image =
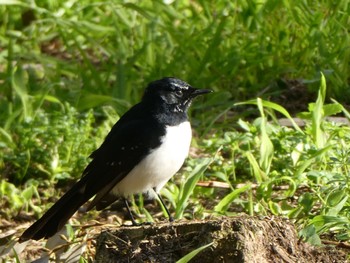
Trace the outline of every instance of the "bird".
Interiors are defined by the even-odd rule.
[[[123,199],[133,225],[137,224],[131,213],[127,198],[134,194],[143,193],[156,193],[167,213],[170,221],[174,220],[159,193],[165,184],[179,171],[188,155],[192,136],[192,131],[188,116],[188,110],[194,98],[200,95],[213,92],[209,89],[201,89],[193,87],[184,81],[174,77],[165,77],[148,84],[139,103],[130,108],[114,125],[100,146],[90,156],[91,160],[84,170],[80,179],[40,218],[24,231],[18,242],[23,242],[30,239],[37,240],[51,237],[60,230],[80,207],[92,199],[87,207],[87,211],[93,208],[100,210],[104,209],[119,199]]]

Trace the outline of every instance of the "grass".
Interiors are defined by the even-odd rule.
[[[350,132],[348,126],[327,121],[326,117],[341,113],[349,118],[349,114],[343,104],[349,100],[349,6],[347,0],[333,1],[215,1],[175,1],[169,4],[162,1],[142,2],[98,2],[89,0],[51,1],[32,1],[2,0],[0,5],[0,174],[1,218],[10,219],[23,211],[40,215],[51,202],[44,202],[44,209],[40,204],[40,197],[46,199],[60,191],[51,192],[53,185],[65,185],[78,178],[88,160],[87,156],[98,146],[114,122],[132,105],[139,101],[146,83],[164,76],[177,76],[198,87],[210,87],[216,91],[202,101],[197,101],[191,110],[192,124],[197,132],[192,145],[200,151],[197,157],[188,159],[181,175],[173,180],[162,190],[177,218],[206,218],[212,215],[232,215],[242,211],[252,215],[275,215],[287,217],[297,222],[302,238],[319,245],[324,234],[333,235],[336,240],[346,241],[350,239],[348,216],[349,199],[348,160]],[[287,84],[296,79],[304,88],[305,97],[312,91],[318,99],[308,105],[308,111],[298,113],[306,122],[306,127],[299,127],[285,108],[269,100],[294,87]],[[198,187],[200,180],[224,183],[226,188]],[[280,115],[292,120],[292,127],[282,127],[276,122]],[[142,197],[136,204],[152,220],[152,214],[144,209]]]

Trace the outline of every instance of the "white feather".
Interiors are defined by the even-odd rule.
[[[113,188],[112,192],[117,195],[125,197],[132,194],[150,191],[152,188],[156,188],[156,192],[159,192],[160,190],[173,175],[180,169],[183,164],[185,159],[188,155],[192,135],[190,123],[188,122],[184,122],[177,126],[168,126],[166,129],[166,135],[161,140],[161,145],[157,148],[151,151],[151,153],[147,156],[121,181]]]

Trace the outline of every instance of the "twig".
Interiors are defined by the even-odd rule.
[[[323,244],[329,245],[333,245],[337,247],[348,249],[350,249],[350,243],[338,241],[325,240],[321,240]]]

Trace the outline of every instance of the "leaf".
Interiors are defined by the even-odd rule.
[[[211,158],[205,158],[200,161],[200,162],[191,173],[186,181],[184,186],[180,194],[180,197],[178,201],[175,214],[175,218],[181,218],[186,207],[187,207],[187,203],[190,196],[192,195],[194,188],[200,177],[203,173],[208,167],[212,160]]]
[[[111,96],[95,94],[84,94],[80,99],[78,105],[78,109],[80,110],[84,110],[93,108],[99,106],[112,103],[116,103],[124,108],[126,108],[130,106],[126,101],[114,98]]]
[[[293,164],[293,166],[296,166],[298,162],[304,148],[304,144],[305,143],[302,142],[298,143],[293,151],[292,150],[291,156]]]
[[[177,261],[175,262],[178,263],[186,263],[188,262],[198,254],[205,249],[213,245],[215,243],[213,242],[212,242],[208,244],[198,248],[194,250]]]
[[[337,216],[339,214],[346,204],[348,199],[348,196],[345,196],[338,204],[333,207],[330,207],[327,212],[327,215]]]
[[[313,196],[311,193],[305,192],[307,193],[302,194],[299,198],[298,202],[302,207],[304,212],[308,214],[309,213],[310,213],[314,203]]]
[[[13,74],[12,79],[12,86],[14,90],[20,99],[23,107],[23,111],[24,115],[25,118],[29,117],[29,116],[31,112],[31,106],[29,102],[28,101],[28,96],[27,87],[28,77],[27,72],[20,68],[16,68]]]
[[[63,105],[60,100],[56,97],[49,95],[45,94],[43,97],[40,93],[40,95],[37,95],[33,97],[37,99],[42,99],[47,101],[49,102],[56,103],[62,105]]]
[[[272,190],[273,186],[273,185],[277,184],[281,184],[283,182],[287,182],[289,186],[289,188],[283,192],[285,192],[285,197],[290,197],[294,195],[296,190],[297,190],[297,185],[296,183],[291,177],[287,176],[281,176],[281,177],[274,179],[268,183],[268,188]]]
[[[319,236],[316,232],[315,226],[313,225],[309,225],[299,232],[299,233],[306,241],[307,242],[311,244],[316,246],[318,245],[322,245],[322,244],[321,240]]]
[[[266,180],[267,178],[266,174],[260,168],[258,163],[255,158],[251,152],[246,152],[245,154],[247,158],[249,161],[250,165],[253,170],[253,174],[255,179],[258,183],[260,183]]]
[[[147,19],[151,20],[153,18],[150,14],[150,12],[147,12],[146,9],[139,7],[139,6],[132,3],[127,3],[123,5],[125,7],[131,9],[135,11]]]
[[[239,119],[238,122],[237,122],[240,127],[247,132],[250,132],[250,127],[248,122],[244,121],[241,119]]]
[[[15,148],[16,146],[14,142],[13,141],[11,134],[9,133],[4,129],[0,127],[0,141],[4,142],[9,146],[12,148]]]
[[[251,184],[249,184],[237,189],[236,189],[229,194],[224,197],[215,207],[214,210],[215,212],[224,213],[228,208],[231,203],[242,193],[250,189],[251,188]]]
[[[22,191],[21,196],[27,201],[31,200],[36,190],[34,186],[30,185],[32,186],[30,186]]]
[[[282,214],[282,210],[279,204],[276,203],[272,201],[269,201],[268,203],[270,211],[273,213],[271,214],[277,215],[275,216]]]
[[[341,202],[341,200],[345,197],[346,193],[345,189],[337,189],[332,191],[328,194],[328,195],[326,199],[327,205],[331,206],[331,207],[335,206]]]
[[[107,34],[109,32],[114,32],[115,30],[116,29],[111,26],[105,26],[95,23],[94,23],[87,21],[78,21],[80,22],[76,25],[79,26],[83,26],[92,31],[96,31],[98,33]]]
[[[335,104],[327,104],[323,106],[324,117],[325,116],[331,116],[339,113],[343,110],[342,109],[341,105]]]
[[[260,155],[260,159],[259,163],[263,171],[267,174],[269,173],[272,160],[274,153],[274,148],[272,143],[268,135],[266,127],[267,123],[263,108],[262,101],[259,97],[257,101],[258,108],[260,112],[261,116],[261,121],[260,128],[261,136]]]
[[[286,109],[282,106],[272,102],[260,99],[263,106],[267,108],[270,108],[279,112],[284,115],[284,116],[290,120],[294,128],[299,132],[304,133],[297,124],[294,120],[290,115]],[[254,99],[243,102],[236,103],[233,105],[242,105],[251,104],[256,105],[258,104],[257,100]]]
[[[350,119],[350,114],[343,105],[342,105],[337,101],[333,99],[331,99],[335,104],[339,106],[339,107],[346,117],[346,118]]]
[[[321,126],[322,121],[325,115],[324,114],[323,106],[324,104],[326,93],[326,81],[324,76],[321,72],[321,83],[316,102],[312,110],[312,133],[314,142],[318,148],[323,148],[325,144],[325,136],[323,130]]]
[[[25,5],[22,1],[16,0],[0,0],[0,5],[16,5],[25,6]]]
[[[345,228],[343,227],[350,224],[350,223],[349,219],[347,217],[338,215],[334,216],[330,215],[318,215],[311,219],[309,223],[314,225],[318,234],[322,234],[322,233],[330,231],[331,228],[339,227],[341,228]]]
[[[332,191],[328,194],[328,195],[326,199],[327,206],[326,206],[328,211],[327,212],[326,214],[329,215],[334,216],[338,215],[341,210],[342,210],[348,199],[348,197],[345,189],[337,189]]]
[[[310,157],[308,158],[310,159],[305,160],[299,164],[296,170],[295,175],[297,177],[298,177],[310,166],[314,163],[315,163],[315,159],[321,156],[332,148],[332,145],[329,145],[324,148],[317,151]]]

